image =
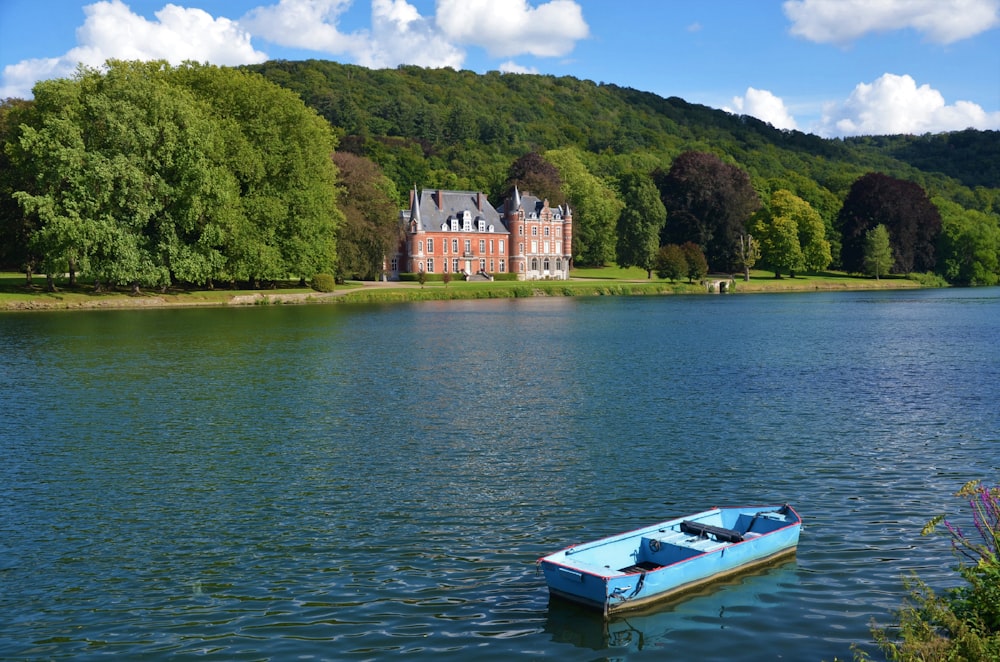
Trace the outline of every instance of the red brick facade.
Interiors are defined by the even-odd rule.
[[[516,189],[500,208],[492,208],[483,192],[440,190],[411,192],[411,207],[400,214],[405,236],[398,253],[391,258],[387,270],[389,278],[398,279],[400,273],[452,273],[456,278],[489,277],[498,273],[516,273],[519,280],[568,279],[572,252],[572,216],[569,208],[550,208],[547,200],[540,200],[528,194],[520,195]]]

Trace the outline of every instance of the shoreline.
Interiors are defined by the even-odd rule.
[[[236,291],[229,295],[219,290],[184,293],[144,293],[137,295],[125,293],[89,293],[79,291],[14,295],[22,298],[8,299],[0,293],[0,313],[63,310],[107,310],[209,307],[232,307],[345,303],[387,303],[452,300],[566,296],[665,296],[676,295],[737,296],[741,294],[792,293],[823,291],[856,291],[922,289],[922,285],[912,280],[900,279],[869,280],[845,277],[815,280],[804,277],[778,279],[759,277],[748,282],[737,279],[733,292],[726,294],[709,293],[700,285],[642,280],[596,280],[577,278],[566,281],[525,281],[507,282],[498,287],[468,289],[460,286],[446,287],[435,285],[423,287],[415,283],[387,282],[364,282],[357,286],[342,286],[333,292],[301,291],[288,292]]]

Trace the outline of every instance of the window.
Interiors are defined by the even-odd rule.
[[[452,272],[454,273],[458,273],[460,269],[459,266],[459,259],[457,258],[453,258],[452,263]]]
[[[518,228],[518,234],[522,237],[524,233],[524,229],[523,225],[519,225]]]
[[[452,239],[452,252],[456,254],[458,254],[459,250],[459,246],[458,239]]]
[[[463,225],[463,230],[466,232],[472,232],[472,221],[470,212],[466,211],[462,215]]]
[[[550,245],[548,241],[544,241],[546,242],[543,242],[543,253],[544,253],[548,254],[549,252]]]
[[[562,270],[562,262],[561,258],[556,258],[556,270],[561,272]]]
[[[459,222],[457,218],[452,218],[451,221],[451,230],[454,231],[458,231],[459,227]]]
[[[544,235],[545,237],[549,237],[550,235],[550,229],[547,225],[544,229]]]
[[[391,260],[391,271],[395,273],[396,272],[398,272],[398,256],[394,256]]]
[[[531,270],[533,271],[537,271],[538,269],[538,259],[536,258],[532,258],[531,263]]]
[[[524,252],[524,246],[523,242],[518,243],[519,250],[518,248],[518,254],[523,256]]]
[[[427,261],[427,269],[428,273],[433,273],[434,271],[434,262],[433,258],[429,258]]]
[[[418,241],[418,247],[417,251],[418,255],[422,254],[423,252],[423,247],[424,245],[422,240]]]
[[[485,232],[486,230],[486,224],[485,220],[481,219],[478,222],[478,231],[481,232]]]
[[[531,229],[531,232],[532,236],[538,236],[538,227],[534,225],[533,225]]]
[[[486,263],[485,259],[480,259],[479,262],[479,267],[480,271],[485,271],[486,269]]]
[[[561,228],[558,226],[556,226],[555,231],[555,235],[556,237],[560,237],[561,235]]]
[[[471,255],[471,240],[467,239],[464,242],[465,254],[467,255]]]
[[[434,252],[434,242],[433,238],[429,238],[425,241],[427,241],[427,250],[428,254],[433,254]]]
[[[557,254],[562,254],[561,246],[561,242],[557,241],[556,243],[555,241],[555,251],[553,251]]]
[[[480,240],[479,243],[479,253],[484,255],[485,251],[485,240]]]
[[[446,255],[448,254],[448,242],[445,238],[442,242],[442,252],[445,256]]]
[[[543,270],[547,272],[548,271],[550,270],[550,262],[548,258],[545,258],[543,262]]]
[[[489,250],[490,254],[493,254],[494,252],[494,240],[491,239],[489,242]]]
[[[504,272],[506,272],[506,267],[505,260],[501,259],[500,261],[499,259],[499,271],[503,273]]]
[[[531,252],[533,253],[537,253],[538,251],[538,244],[537,240],[533,240],[531,243]]]
[[[504,242],[503,240],[499,240],[499,253],[503,254],[504,252]]]
[[[492,258],[490,261],[490,272],[494,272],[495,270],[495,262]]]

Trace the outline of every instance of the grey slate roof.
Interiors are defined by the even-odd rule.
[[[471,215],[473,231],[477,230],[480,218],[486,222],[487,228],[492,224],[494,233],[507,233],[507,229],[496,209],[489,203],[485,194],[470,191],[424,190],[417,194],[409,214],[409,219],[418,220],[423,231],[440,231],[443,223],[450,223],[451,218],[458,218],[460,223],[464,212],[468,211]]]

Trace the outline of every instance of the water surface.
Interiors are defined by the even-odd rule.
[[[1000,288],[889,293],[829,293],[717,297],[565,298],[353,306],[346,305],[16,314],[0,316],[0,608],[0,658],[89,659],[115,653],[151,659],[211,654],[220,659],[382,659],[399,655],[432,659],[736,659],[749,660],[850,658],[850,644],[868,642],[870,619],[886,622],[902,598],[902,576],[914,570],[938,588],[955,583],[947,541],[918,534],[926,519],[959,505],[949,495],[970,478],[997,479],[1000,379]],[[716,505],[791,502],[806,520],[796,559],[607,625],[583,609],[549,600],[534,560],[557,548]]]

